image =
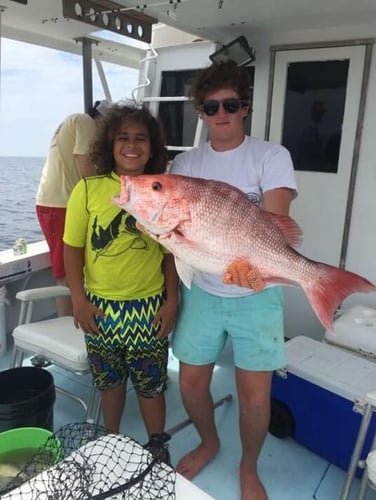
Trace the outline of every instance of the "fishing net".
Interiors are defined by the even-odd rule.
[[[70,424],[61,428],[47,440],[46,444],[39,448],[32,458],[7,486],[7,493],[1,496],[1,500],[84,500],[121,499],[138,500],[175,499],[175,483],[176,475],[174,469],[162,461],[164,450],[161,442],[161,456],[158,452],[158,447],[154,446],[152,453],[130,438],[120,434],[107,434],[103,427],[88,423]]]

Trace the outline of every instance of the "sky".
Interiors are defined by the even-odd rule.
[[[82,61],[80,56],[3,38],[1,44],[0,126],[0,156],[46,156],[50,139],[58,124],[69,114],[83,111]],[[103,63],[113,101],[131,97],[131,93],[138,83],[138,70],[107,63]],[[95,64],[93,63],[93,100],[105,98]]]

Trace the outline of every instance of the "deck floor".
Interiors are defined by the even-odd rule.
[[[269,500],[338,500],[347,473],[316,455],[290,438],[278,439],[268,433],[259,461],[259,471],[268,493]],[[238,433],[238,415],[237,402],[231,358],[231,354],[228,349],[222,356],[215,370],[212,387],[214,400],[218,400],[228,394],[233,394],[233,401],[224,403],[216,409],[216,421],[221,439],[221,450],[214,460],[194,479],[193,483],[217,500],[239,500],[238,474],[237,467],[240,455],[240,443]],[[169,365],[169,381],[167,393],[167,430],[187,419],[181,400],[178,384],[178,363],[171,353]],[[122,418],[121,432],[143,443],[147,440],[144,428],[140,418],[135,392],[131,388],[128,392],[126,410]],[[84,413],[80,405],[57,393],[54,409],[54,429],[67,424],[83,421]],[[179,458],[199,443],[198,437],[192,425],[188,425],[172,436],[170,447],[173,466]],[[80,377],[53,366],[52,371],[56,385],[71,389],[86,399],[90,390],[91,376]],[[9,350],[0,360],[0,370],[7,369],[10,364],[11,354]],[[360,481],[355,479],[349,500],[356,500]],[[376,500],[376,492],[368,488],[365,500]]]

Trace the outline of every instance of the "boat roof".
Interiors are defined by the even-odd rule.
[[[176,8],[158,6],[161,2],[155,0],[148,2],[148,8],[144,10],[150,15],[157,17],[159,21],[174,27],[214,41],[227,42],[245,33],[257,33],[280,30],[301,30],[348,25],[371,23],[376,21],[376,2],[372,0],[359,0],[355,2],[348,0],[276,0],[177,0]],[[125,4],[135,6],[141,3],[137,0],[118,1]]]
[[[112,32],[99,22],[95,24],[68,17],[63,9],[63,3],[72,4],[72,11],[80,10],[75,5],[81,6],[85,13],[92,3],[96,12],[112,12],[117,7],[121,9],[122,5],[106,0],[92,2],[85,0],[72,1],[50,0],[4,0],[0,2],[1,18],[1,36],[6,38],[82,55],[82,46],[78,41],[85,38],[93,41],[92,48],[93,57],[97,57],[103,61],[115,63],[131,67],[138,68],[140,61],[150,47],[149,41],[138,37],[132,38],[126,35],[125,29],[121,32]],[[151,25],[153,33],[152,38],[153,46],[157,47],[166,43],[166,38],[174,43],[185,43],[193,41],[197,36],[187,33],[183,33],[172,27],[159,23],[157,19],[132,9],[130,14],[141,19],[145,18]]]
[[[265,32],[284,30],[308,30],[317,28],[374,23],[376,19],[376,2],[372,0],[358,0],[354,2],[347,0],[317,0],[313,2],[309,0],[234,0],[150,0],[142,3],[138,0],[118,0],[114,2],[107,0],[2,0],[2,36],[79,54],[82,48],[76,40],[85,37],[92,38],[96,42],[93,46],[93,57],[97,56],[106,61],[137,67],[149,46],[148,42],[138,41],[121,33],[124,44],[114,40],[106,40],[99,35],[100,27],[67,17],[63,13],[63,3],[68,4],[74,12],[91,8],[93,12],[106,10],[139,15],[151,19],[152,29],[152,42],[154,49],[169,44],[173,45],[201,40],[209,40],[224,44],[245,33],[252,43],[252,32],[255,37]]]

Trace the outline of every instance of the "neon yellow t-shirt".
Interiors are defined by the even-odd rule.
[[[88,290],[101,297],[114,300],[129,300],[147,297],[162,291],[164,286],[164,277],[161,265],[165,252],[159,244],[138,230],[135,225],[136,221],[133,216],[111,203],[112,196],[120,193],[120,178],[113,172],[110,176],[99,176],[86,178],[79,181],[73,190],[68,202],[65,225],[64,242],[69,245],[75,247],[85,248],[85,285]]]

